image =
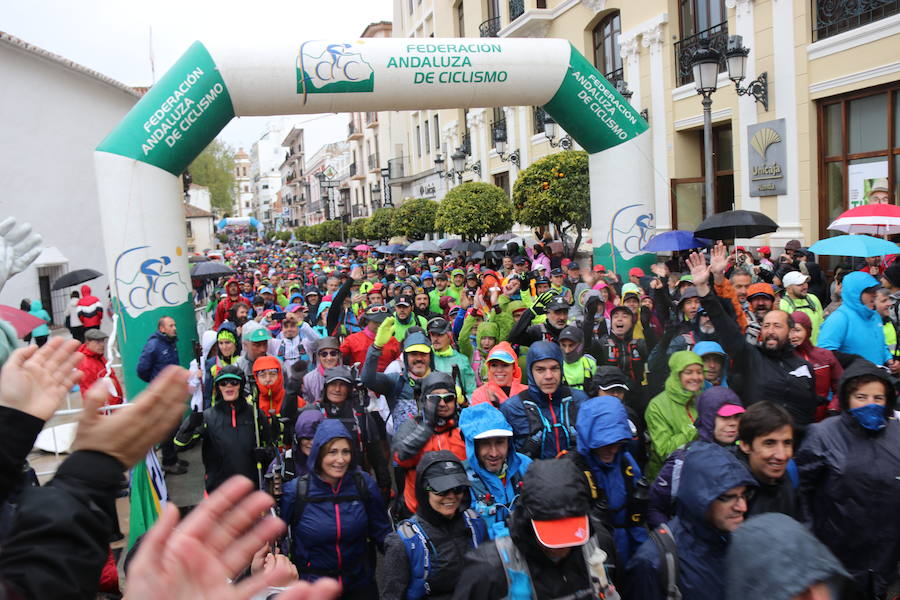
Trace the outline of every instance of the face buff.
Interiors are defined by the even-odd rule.
[[[849,412],[863,428],[872,431],[880,431],[886,427],[884,411],[884,406],[877,404],[869,404],[852,409]]]

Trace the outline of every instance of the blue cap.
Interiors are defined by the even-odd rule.
[[[428,271],[423,271],[420,277],[421,280],[429,279],[433,279],[433,278],[432,274]]]

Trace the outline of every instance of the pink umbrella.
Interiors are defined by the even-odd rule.
[[[371,247],[365,244],[359,244],[354,247],[353,248],[354,251],[358,251],[360,252],[367,251],[371,250]]]
[[[827,229],[854,234],[887,235],[900,233],[900,206],[889,204],[870,204],[856,207],[848,210],[843,213],[829,225]]]
[[[340,248],[343,246],[341,242],[333,241],[328,244],[328,246],[331,248]]]
[[[45,321],[26,312],[7,305],[0,305],[0,319],[7,321],[12,325],[19,337],[23,337],[39,326],[45,323]]]

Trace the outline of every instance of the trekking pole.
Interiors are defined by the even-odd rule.
[[[253,413],[255,440],[254,457],[256,460],[256,464],[258,475],[258,487],[261,491],[265,491],[263,469],[261,459],[260,434],[259,429],[258,410],[256,405],[251,401],[247,403],[250,404]]]

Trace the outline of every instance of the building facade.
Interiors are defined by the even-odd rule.
[[[275,204],[282,186],[282,180],[280,168],[289,149],[281,144],[291,129],[285,119],[276,119],[269,122],[264,133],[251,147],[250,158],[250,168],[251,188],[253,195],[254,214],[247,216],[253,216],[268,229],[273,229],[276,224],[276,219],[279,215],[275,209]]]
[[[284,161],[280,166],[280,173],[282,186],[280,192],[280,210],[278,229],[287,229],[299,226],[303,221],[307,200],[307,195],[305,187],[305,154],[304,129],[293,127],[281,144],[288,149],[284,157]]]
[[[324,145],[308,158],[305,166],[304,189],[307,199],[304,215],[305,222],[300,225],[314,225],[337,217],[344,210],[339,205],[342,198],[341,188],[349,190],[351,155],[349,142],[336,142]]]
[[[253,202],[254,195],[252,189],[252,182],[250,174],[251,168],[251,161],[249,155],[245,152],[243,148],[239,148],[234,157],[234,172],[235,186],[233,195],[234,201],[231,215],[235,217],[246,217],[255,216]]]

